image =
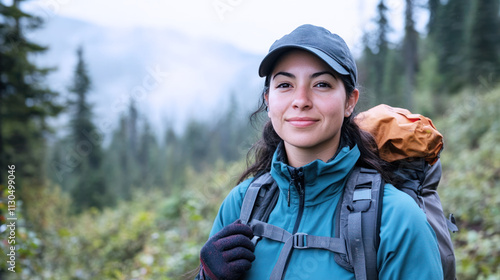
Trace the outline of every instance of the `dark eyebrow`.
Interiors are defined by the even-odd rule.
[[[273,76],[273,80],[274,78],[275,80],[276,76],[281,75],[283,75],[290,78],[295,78],[295,75],[292,74],[288,72],[284,72],[282,71],[277,73]]]
[[[311,75],[311,78],[315,78],[325,74],[329,74],[330,75],[337,80],[337,78],[332,72],[328,71],[321,71],[323,72],[318,72]]]
[[[311,76],[311,78],[315,78],[325,74],[331,75],[333,78],[337,79],[337,78],[332,72],[328,71],[320,71],[322,72],[313,73]],[[290,78],[295,78],[295,74],[294,76],[292,73],[280,71],[273,76],[273,80],[274,79],[279,75],[283,75]]]

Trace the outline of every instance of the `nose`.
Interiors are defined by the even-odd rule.
[[[308,88],[304,86],[302,86],[297,88],[294,97],[294,101],[293,99],[292,105],[294,109],[305,110],[312,108],[312,102],[310,98],[310,92]]]

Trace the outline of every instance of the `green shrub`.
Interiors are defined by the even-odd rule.
[[[78,215],[70,215],[70,198],[57,187],[42,188],[28,209],[37,222],[31,226],[37,229],[37,233],[24,227],[18,230],[19,239],[23,241],[18,250],[22,257],[16,274],[8,274],[10,279],[179,279],[192,278],[199,264],[199,251],[206,240],[219,206],[223,199],[235,184],[236,177],[243,168],[242,164],[229,165],[217,162],[212,171],[200,174],[188,169],[188,183],[180,190],[150,190],[146,192],[137,189],[131,201],[121,201],[113,208],[106,208],[101,211],[93,208]],[[1,268],[6,269],[3,262]]]
[[[489,92],[483,93],[466,92],[461,96],[449,102],[449,112],[447,117],[437,122],[437,126],[444,134],[445,146],[442,156],[443,172],[443,180],[440,185],[440,194],[446,212],[454,212],[461,232],[452,235],[456,251],[458,279],[500,279],[500,145],[500,87]]]

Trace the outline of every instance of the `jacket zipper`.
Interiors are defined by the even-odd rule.
[[[295,234],[297,231],[301,221],[304,209],[305,198],[305,194],[304,177],[302,168],[294,168],[290,170],[291,178],[291,184],[294,185],[299,195],[299,208],[298,213],[292,234]],[[290,197],[289,199],[288,203],[289,201],[290,203]]]

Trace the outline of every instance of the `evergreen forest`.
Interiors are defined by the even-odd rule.
[[[0,279],[193,279],[199,264],[199,252],[206,240],[221,202],[234,186],[247,165],[247,152],[260,136],[261,122],[249,123],[250,111],[243,117],[236,101],[232,99],[217,119],[208,121],[191,119],[180,132],[167,123],[161,136],[132,100],[106,142],[104,133],[97,127],[90,95],[94,87],[84,47],[75,50],[76,63],[64,97],[47,83],[47,75],[56,68],[45,68],[35,64],[31,57],[46,53],[47,47],[30,40],[26,34],[43,28],[43,20],[21,8],[20,0],[0,1],[0,249]],[[443,174],[439,190],[445,214],[453,213],[460,230],[452,235],[457,261],[457,278],[461,280],[500,280],[500,0],[401,0],[403,7],[404,34],[398,41],[390,40],[392,21],[386,1],[379,0],[372,28],[364,32],[362,53],[357,59],[362,97],[359,111],[381,103],[406,108],[431,118],[444,137],[444,149],[441,155]],[[57,133],[49,121],[63,114],[67,116],[66,133]],[[423,11],[429,15],[424,31],[416,31],[415,14]],[[15,235],[15,274],[9,262],[12,244],[8,238]],[[15,215],[15,228],[11,224]]]

